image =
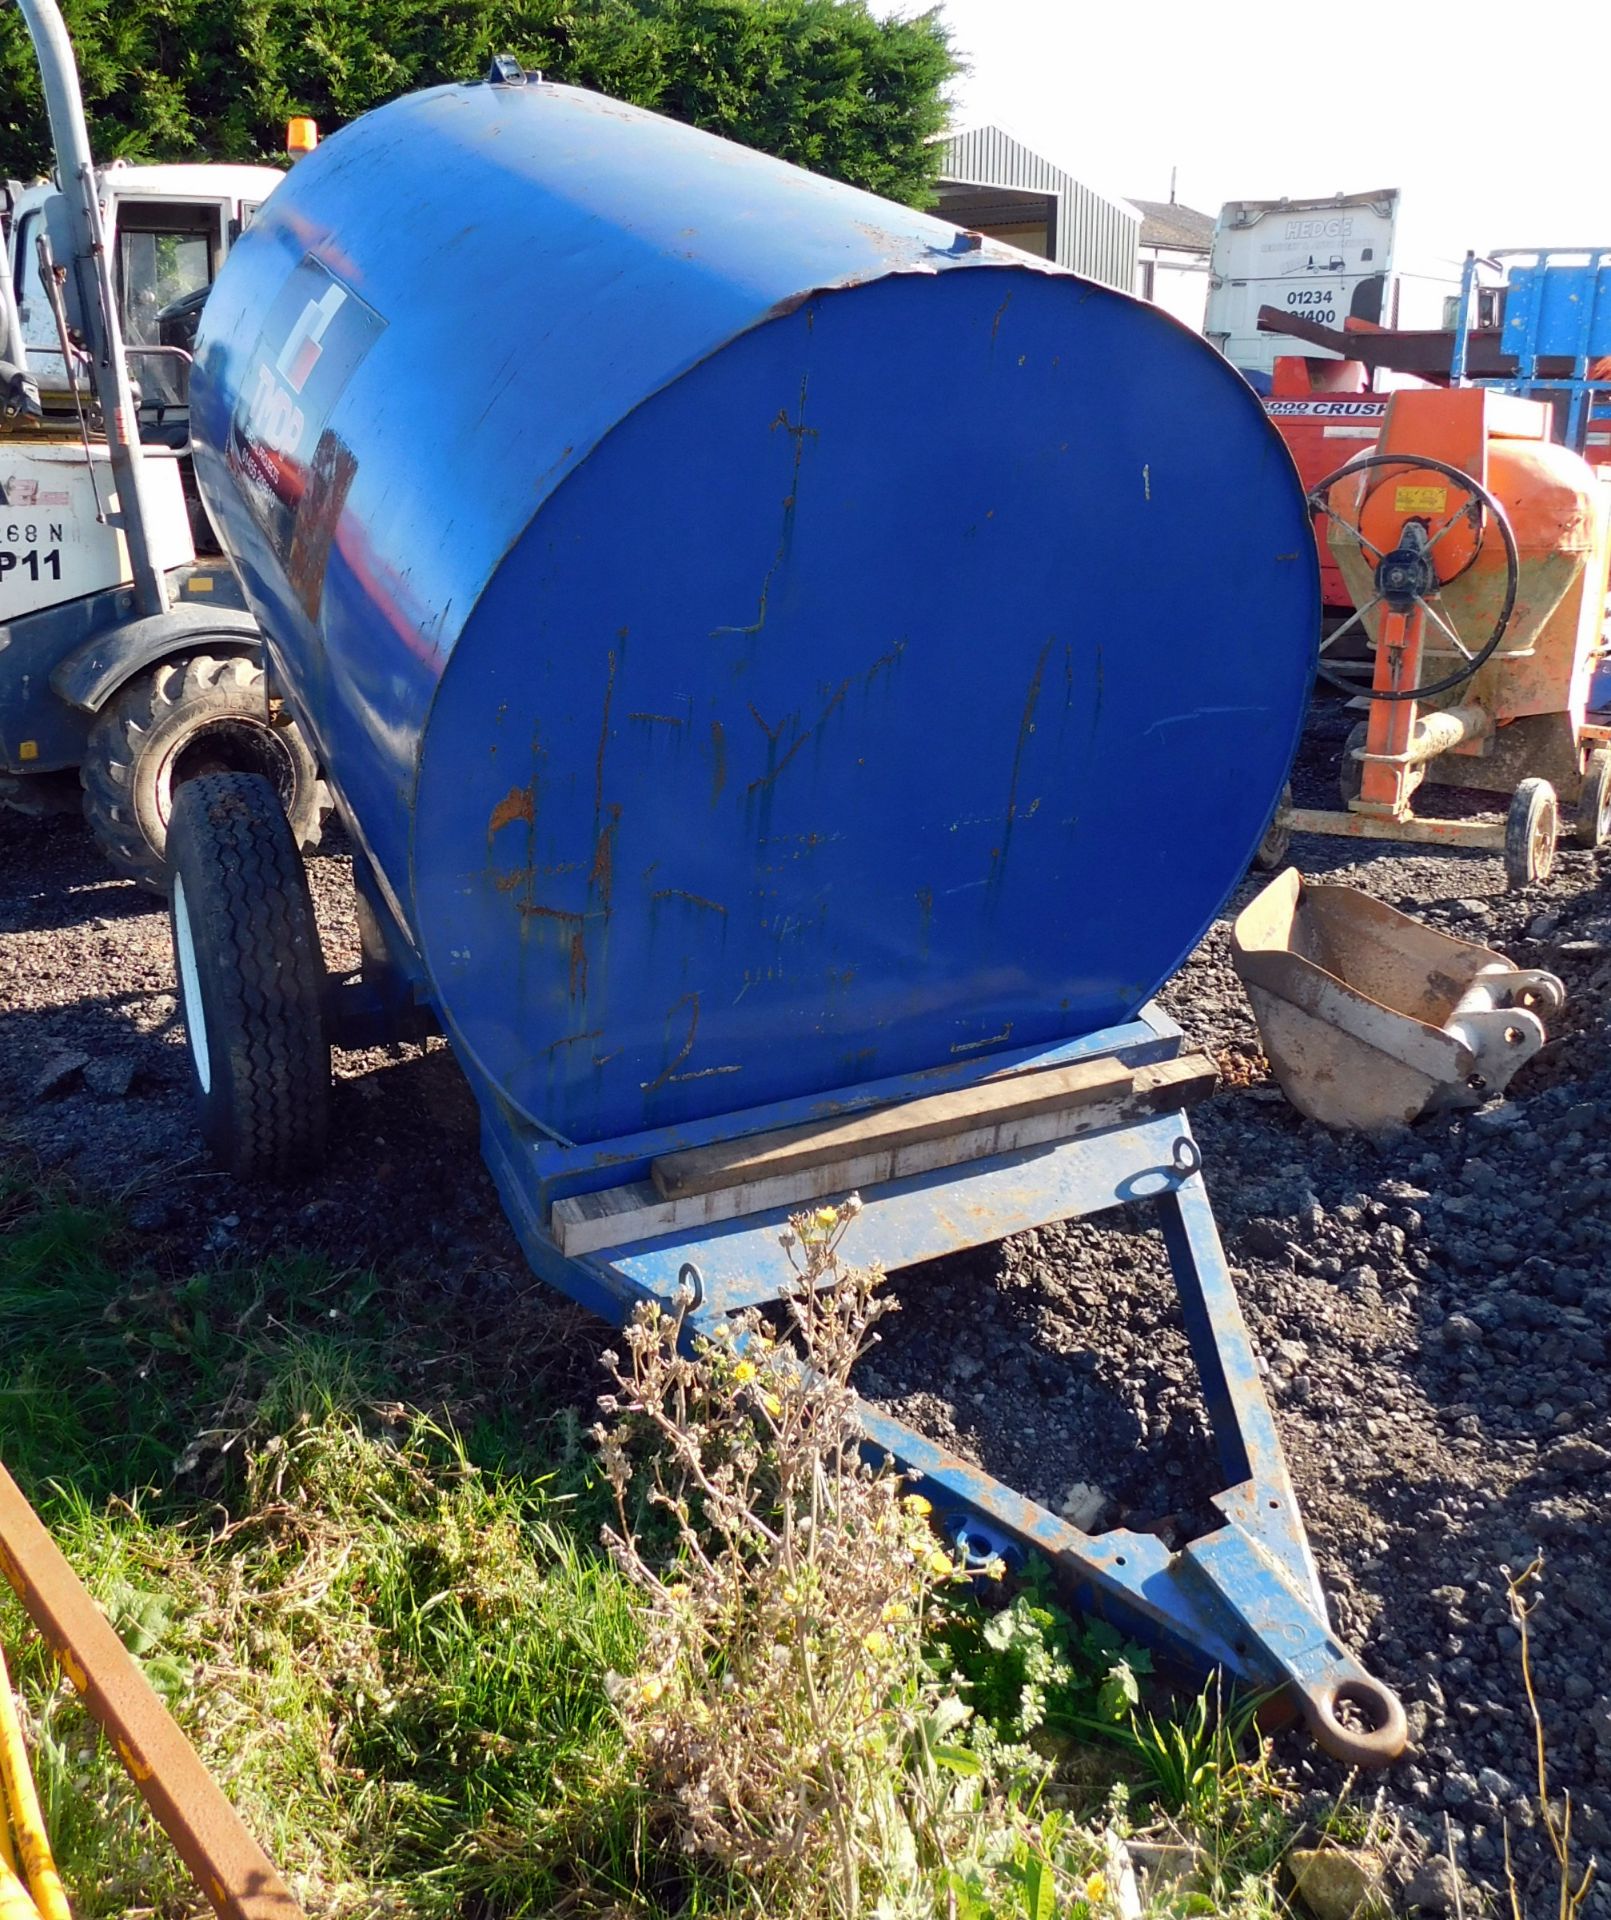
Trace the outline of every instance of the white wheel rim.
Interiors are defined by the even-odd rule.
[[[172,903],[181,1003],[191,1057],[201,1090],[204,1095],[210,1091],[210,1051],[199,985],[194,939],[182,879],[176,874],[173,880]]]

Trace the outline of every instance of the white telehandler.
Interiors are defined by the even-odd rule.
[[[81,801],[96,837],[117,871],[157,891],[165,890],[164,846],[172,792],[188,777],[221,769],[262,773],[274,783],[304,846],[316,841],[325,798],[312,755],[269,697],[257,630],[228,564],[221,558],[189,480],[186,348],[202,301],[231,243],[281,176],[270,167],[93,165],[74,56],[56,0],[18,0],[38,57],[56,162],[55,181],[5,192],[6,270],[0,292],[0,801],[33,812]]]

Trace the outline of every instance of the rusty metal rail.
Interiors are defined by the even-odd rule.
[[[0,1569],[88,1709],[114,1743],[128,1772],[204,1894],[223,1920],[302,1920],[302,1911],[265,1853],[257,1844],[4,1467],[0,1465]]]

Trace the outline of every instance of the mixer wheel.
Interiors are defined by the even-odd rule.
[[[155,892],[166,891],[165,847],[173,799],[183,782],[199,774],[239,770],[266,776],[289,814],[300,845],[316,845],[328,797],[311,753],[294,727],[270,721],[263,670],[255,661],[240,656],[199,653],[162,662],[124,685],[94,720],[80,771],[86,817],[103,851],[117,872]]]
[[[1284,787],[1278,807],[1254,855],[1254,866],[1262,872],[1274,872],[1285,863],[1290,849],[1292,831],[1287,818],[1293,803],[1292,789],[1290,784]]]
[[[1504,861],[1507,878],[1512,887],[1521,887],[1549,877],[1554,868],[1559,826],[1559,814],[1555,790],[1548,781],[1533,776],[1522,781],[1515,791],[1507,816]]]
[[[1578,844],[1591,850],[1599,847],[1611,834],[1611,751],[1603,748],[1594,751],[1589,755],[1575,812],[1574,836]]]
[[[220,773],[196,776],[176,794],[169,826],[170,919],[179,991],[201,1131],[216,1160],[237,1177],[285,1179],[317,1162],[326,1142],[330,1088],[330,1050],[326,1027],[324,967],[304,864],[274,786],[259,774]]]
[[[1368,721],[1361,721],[1352,728],[1348,736],[1338,771],[1339,792],[1345,809],[1350,807],[1353,800],[1358,798],[1362,790],[1363,764],[1353,755],[1365,747],[1368,735]]]

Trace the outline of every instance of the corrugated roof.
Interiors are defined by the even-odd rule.
[[[1139,239],[1141,245],[1176,249],[1209,254],[1216,224],[1214,217],[1176,203],[1158,203],[1131,196],[1130,202],[1144,216]]]

